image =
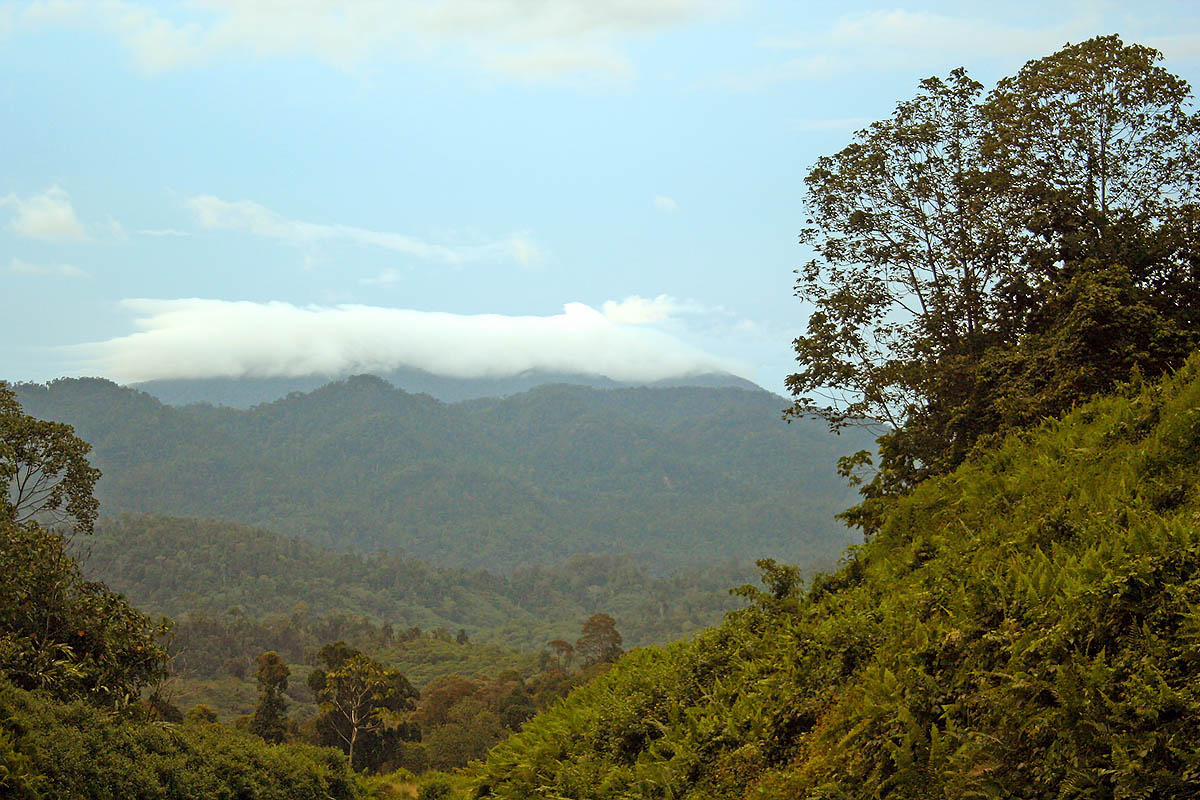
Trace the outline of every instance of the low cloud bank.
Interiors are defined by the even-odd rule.
[[[122,305],[136,314],[137,333],[75,348],[90,371],[127,383],[158,379],[322,375],[331,376],[412,367],[451,378],[502,377],[535,371],[588,374],[624,381],[653,381],[717,371],[744,373],[737,365],[700,351],[661,331],[616,320],[583,303],[567,303],[561,314],[542,316],[465,315],[353,305],[298,306],[283,302],[258,303],[200,299],[157,300],[132,298]]]

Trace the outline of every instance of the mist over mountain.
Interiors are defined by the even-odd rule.
[[[149,395],[102,379],[69,379],[18,386],[19,401],[34,416],[68,422],[94,447],[93,462],[105,473],[96,489],[105,513],[146,512],[234,520],[338,547],[396,551],[446,566],[499,569],[558,562],[577,553],[630,553],[650,572],[665,572],[714,563],[772,557],[803,564],[830,563],[857,537],[832,517],[854,499],[833,468],[839,456],[871,444],[861,430],[834,437],[819,420],[781,421],[785,399],[759,389],[686,387],[598,389],[556,383],[512,396],[446,404],[426,394],[410,394],[377,377],[359,376],[246,410],[200,405],[172,408]]]
[[[375,374],[392,385],[411,393],[425,393],[447,403],[488,397],[504,397],[527,391],[546,384],[562,383],[597,388],[627,388],[637,386],[664,387],[732,387],[752,390],[760,388],[750,381],[728,373],[708,373],[642,382],[620,381],[596,375],[531,371],[509,376],[465,378],[440,375],[416,368],[400,368]],[[347,376],[308,375],[304,376],[186,378],[154,380],[133,384],[132,388],[145,392],[170,405],[205,403],[243,409],[282,398],[294,392],[310,392],[330,382]]]

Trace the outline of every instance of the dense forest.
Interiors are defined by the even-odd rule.
[[[233,523],[154,516],[125,515],[98,520],[94,535],[76,540],[89,576],[101,580],[149,612],[180,618],[190,615],[224,616],[233,608],[242,617],[290,617],[302,605],[305,617],[359,617],[395,628],[466,630],[472,639],[536,653],[547,641],[574,633],[588,616],[604,610],[619,619],[628,642],[633,645],[669,642],[715,622],[734,605],[727,588],[743,582],[754,572],[732,564],[652,578],[628,555],[576,555],[559,565],[523,567],[506,574],[439,567],[397,556],[328,550],[312,543]]]
[[[444,404],[427,395],[411,395],[377,378],[360,376],[245,411],[207,406],[169,407],[147,395],[100,379],[58,380],[47,386],[19,385],[17,398],[32,416],[69,423],[94,447],[93,462],[105,474],[95,490],[107,514],[131,511],[239,521],[334,547],[398,552],[440,565],[505,570],[527,565],[560,563],[578,552],[632,555],[650,572],[659,574],[764,555],[807,564],[830,563],[856,537],[831,520],[853,497],[833,472],[840,452],[870,443],[866,435],[831,436],[814,418],[781,425],[778,418],[787,401],[767,392],[732,388],[638,388],[603,390],[555,384],[507,398]]]

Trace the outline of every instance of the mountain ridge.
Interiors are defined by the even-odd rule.
[[[617,381],[606,377],[579,373],[558,373],[530,371],[511,376],[468,378],[445,376],[414,368],[400,368],[374,374],[393,386],[413,394],[427,394],[444,402],[455,402],[491,397],[504,397],[525,392],[543,385],[561,383],[598,388],[628,388],[636,386],[667,388],[694,386],[709,388],[728,387],[759,389],[758,385],[730,373],[699,373],[695,375],[644,382]],[[346,373],[335,375],[170,379],[159,379],[130,384],[130,388],[145,392],[169,405],[185,405],[199,403],[245,409],[282,398],[294,392],[308,393],[325,385],[364,373]]]
[[[245,410],[201,405],[169,407],[147,394],[100,379],[70,379],[15,386],[23,407],[34,416],[68,422],[94,447],[95,464],[105,473],[96,489],[106,513],[131,512],[228,519],[337,547],[395,550],[441,565],[497,569],[560,561],[576,553],[624,553],[643,559],[652,573],[766,556],[809,563],[829,561],[856,538],[832,517],[854,499],[833,473],[837,456],[870,444],[863,431],[835,437],[818,420],[781,421],[782,398],[760,389],[690,387],[597,389],[561,384],[541,386],[522,394],[450,404],[397,389],[378,377],[357,376]]]

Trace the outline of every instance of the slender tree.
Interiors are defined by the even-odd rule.
[[[287,700],[285,695],[288,685],[290,669],[279,654],[273,651],[267,651],[258,657],[256,676],[259,698],[250,723],[250,730],[270,743],[281,743],[287,736]]]
[[[327,670],[315,670],[308,681],[320,706],[326,730],[330,730],[346,751],[352,765],[358,768],[361,757],[359,753],[362,743],[368,739],[379,740],[392,733],[397,743],[409,736],[408,715],[419,695],[402,673],[340,643],[322,649],[331,668]]]

